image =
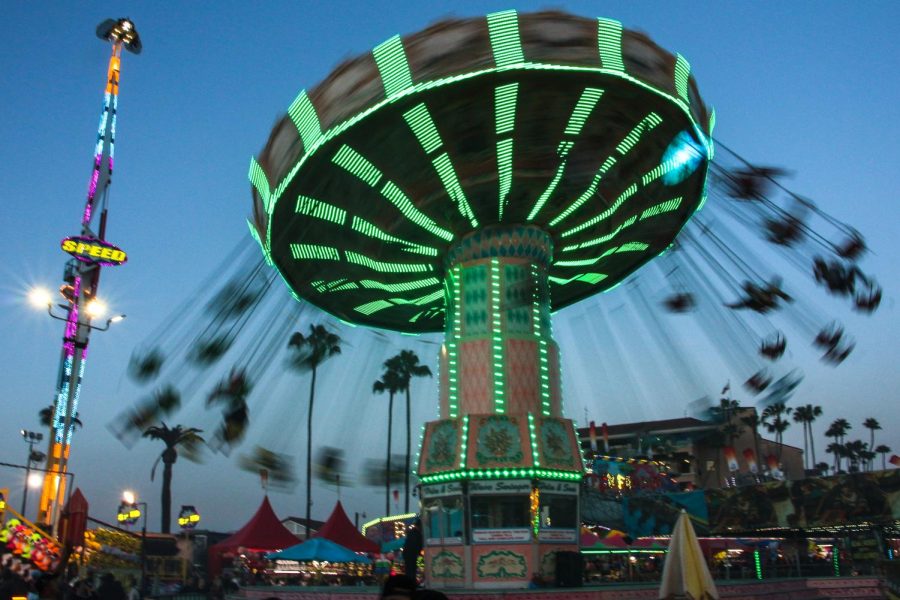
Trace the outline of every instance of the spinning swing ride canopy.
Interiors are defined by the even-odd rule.
[[[642,34],[625,30],[614,20],[581,18],[558,12],[522,14],[506,10],[483,18],[443,21],[411,36],[390,38],[367,54],[343,63],[317,87],[300,93],[274,128],[264,149],[249,165],[254,201],[251,232],[296,297],[303,299],[348,322],[414,333],[443,330],[447,255],[461,239],[490,226],[537,227],[551,236],[553,253],[548,273],[553,311],[610,288],[665,249],[704,200],[714,118],[704,106],[685,58],[664,51]]]

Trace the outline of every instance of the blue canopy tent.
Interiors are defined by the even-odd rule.
[[[307,541],[278,552],[267,554],[266,558],[270,560],[288,560],[301,562],[312,561],[323,561],[339,563],[353,562],[367,564],[371,563],[370,559],[325,538],[313,538]]]
[[[382,553],[394,552],[402,549],[404,545],[406,538],[398,538],[385,542],[381,545],[381,549]]]

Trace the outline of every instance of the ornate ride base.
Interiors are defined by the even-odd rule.
[[[525,587],[536,573],[547,579],[554,579],[558,551],[578,551],[579,512],[578,497],[583,467],[572,420],[562,418],[558,350],[552,338],[548,274],[553,248],[549,235],[535,226],[499,226],[482,229],[462,239],[448,254],[446,287],[446,341],[440,356],[440,419],[426,424],[418,469],[422,490],[426,574],[430,585],[449,587]]]

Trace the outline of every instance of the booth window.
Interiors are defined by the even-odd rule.
[[[560,528],[573,529],[577,527],[577,497],[569,495],[540,494],[540,524],[542,528]]]
[[[530,526],[529,496],[519,495],[484,495],[486,496],[470,496],[472,520],[472,529],[522,528]]]
[[[451,496],[453,497],[436,498],[423,501],[423,518],[426,528],[426,537],[431,538],[463,538],[463,502],[461,496]]]

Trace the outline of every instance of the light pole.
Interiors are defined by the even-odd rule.
[[[30,481],[32,462],[38,462],[44,458],[43,453],[37,452],[42,456],[37,460],[35,460],[35,453],[33,449],[34,444],[43,440],[43,433],[28,431],[23,429],[21,432],[23,439],[28,445],[28,453],[26,463],[26,476],[20,513],[24,518],[27,506],[28,489]]]
[[[147,518],[147,503],[142,501],[138,502],[133,492],[127,490],[123,492],[122,498],[124,502],[132,507],[138,507],[143,518],[142,523],[140,557],[140,567],[141,569],[139,587],[139,596],[143,599],[145,595],[145,583],[146,557],[145,550],[146,544]]]

